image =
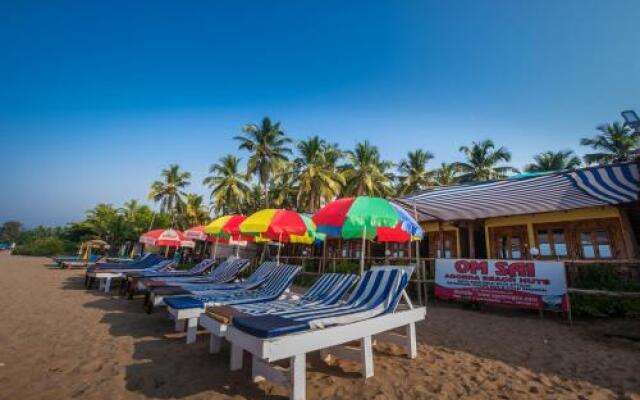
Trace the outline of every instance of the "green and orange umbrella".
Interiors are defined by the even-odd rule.
[[[361,274],[364,269],[364,240],[377,240],[383,242],[404,242],[421,239],[423,233],[421,228],[415,219],[408,214],[405,210],[388,200],[376,197],[360,196],[338,199],[328,204],[319,210],[312,218],[317,227],[318,232],[324,233],[328,236],[346,239],[362,239],[363,245],[363,251],[361,251]]]

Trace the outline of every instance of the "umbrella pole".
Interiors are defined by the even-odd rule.
[[[418,283],[417,288],[418,300],[419,304],[423,304],[426,306],[427,302],[426,282],[425,285],[425,294],[424,292],[425,298],[424,303],[422,301],[423,278],[419,245],[421,239],[415,241],[416,247],[415,251],[416,263],[416,276]],[[418,221],[416,204],[414,202],[413,212],[414,210],[414,220]]]
[[[279,236],[278,244],[277,257],[277,265],[281,264],[280,263],[280,252],[282,244],[281,242],[282,238],[282,233],[280,233]]]
[[[169,246],[167,244],[165,251],[165,258],[168,257],[169,250]]]
[[[237,243],[236,245],[236,255],[235,253],[236,258],[239,258],[239,247],[240,247]]]
[[[216,237],[214,242],[213,257],[214,263],[217,259],[216,257],[217,251],[218,238]]]
[[[366,226],[364,226],[363,230],[362,243],[361,250],[360,271],[360,276],[364,275],[365,262],[366,240]]]

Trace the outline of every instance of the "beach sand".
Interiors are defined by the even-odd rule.
[[[200,334],[196,345],[185,346],[182,333],[172,333],[172,325],[163,310],[150,315],[143,313],[140,300],[129,301],[116,295],[83,289],[83,272],[47,269],[48,259],[0,255],[0,399],[171,399],[175,398],[206,399],[285,398],[285,389],[264,383],[254,384],[250,379],[249,362],[242,371],[228,372],[229,348],[217,355],[207,354],[207,336]],[[640,398],[640,343],[615,337],[615,333],[640,332],[640,322],[631,320],[577,321],[572,328],[553,315],[540,320],[536,314],[519,311],[492,310],[480,312],[449,305],[438,304],[429,308],[428,320],[418,326],[419,356],[414,361],[401,356],[399,349],[393,346],[380,346],[375,352],[375,376],[365,381],[359,377],[358,364],[343,361],[327,366],[316,353],[308,357],[307,394],[309,399],[348,399],[561,398],[589,399]]]

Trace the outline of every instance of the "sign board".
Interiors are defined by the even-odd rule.
[[[482,302],[490,304],[508,305],[523,308],[567,311],[568,307],[566,276],[564,262],[547,261],[448,259],[437,259],[435,267],[435,296],[444,299]]]

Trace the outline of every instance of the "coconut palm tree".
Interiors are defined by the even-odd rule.
[[[241,159],[233,155],[227,155],[219,159],[218,163],[211,165],[209,171],[210,175],[203,180],[203,184],[206,185],[212,189],[210,197],[215,214],[231,214],[240,212],[242,205],[249,193],[250,189],[243,173],[239,171]]]
[[[337,196],[346,182],[344,176],[338,169],[337,163],[343,155],[336,144],[329,144],[316,135],[298,143],[297,148],[300,156],[294,161],[297,172],[297,179],[299,187],[297,194],[297,201],[299,209],[309,212],[319,209],[322,204],[331,200]]]
[[[465,182],[474,181],[481,181],[505,178],[509,172],[518,172],[518,170],[510,166],[497,166],[501,162],[509,162],[511,159],[511,153],[504,147],[496,148],[495,144],[490,140],[485,140],[480,142],[473,142],[471,147],[466,146],[462,146],[458,149],[465,155],[466,161],[456,163],[461,173],[459,177],[461,181]]]
[[[434,175],[433,179],[435,184],[441,186],[445,186],[457,184],[459,182],[459,178],[457,177],[459,170],[457,163],[446,163],[442,162],[440,168],[434,171]]]
[[[355,196],[365,195],[378,196],[387,196],[393,194],[392,181],[393,177],[389,170],[394,164],[389,161],[381,160],[380,154],[378,148],[367,141],[357,143],[354,150],[345,152],[348,163],[340,168],[346,180],[345,194]]]
[[[249,215],[263,208],[264,201],[262,197],[263,195],[263,187],[259,184],[253,184],[250,188],[249,192],[241,206],[241,214]]]
[[[297,204],[296,197],[298,193],[298,183],[296,179],[297,173],[292,162],[281,162],[276,165],[273,176],[269,184],[271,193],[271,206],[281,208],[296,209]]]
[[[286,137],[280,126],[280,122],[273,124],[269,118],[265,116],[260,125],[252,124],[245,125],[243,128],[244,135],[233,138],[240,142],[239,149],[245,149],[251,153],[247,163],[247,176],[256,175],[263,188],[263,195],[265,202],[265,206],[268,207],[269,200],[268,185],[274,170],[279,162],[288,160],[287,154],[291,154],[291,149],[286,146],[291,143],[291,139]]]
[[[581,165],[581,161],[579,157],[575,155],[572,150],[561,150],[556,152],[552,151],[547,151],[534,156],[534,163],[528,164],[525,168],[525,172],[543,172],[554,171],[569,170],[577,168]]]
[[[420,149],[407,152],[407,158],[402,160],[398,167],[400,173],[399,177],[399,195],[405,195],[415,191],[422,190],[429,186],[433,186],[433,172],[427,170],[427,163],[434,157],[432,153]]]
[[[597,130],[601,133],[592,138],[583,138],[580,145],[589,146],[598,152],[584,155],[584,161],[588,164],[596,163],[602,164],[627,161],[633,158],[633,152],[640,144],[640,131],[632,131],[628,125],[615,122],[612,124],[598,125]]]
[[[161,175],[163,180],[152,182],[149,198],[156,202],[160,202],[160,211],[169,213],[174,218],[184,202],[183,198],[186,194],[183,189],[190,184],[191,173],[183,171],[182,172],[177,164],[172,164],[166,169],[162,170]]]
[[[185,203],[180,215],[181,228],[185,229],[196,226],[205,225],[210,218],[209,213],[203,205],[203,196],[192,193],[188,193],[185,198]]]

